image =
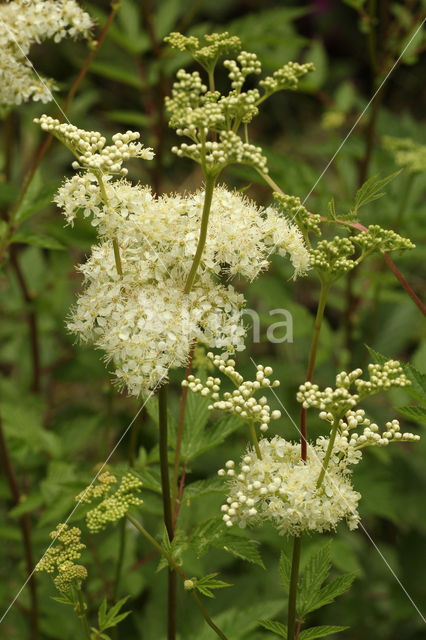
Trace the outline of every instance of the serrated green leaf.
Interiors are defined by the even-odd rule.
[[[382,179],[378,179],[377,175],[370,177],[358,190],[356,194],[353,206],[350,214],[355,216],[360,208],[382,197],[386,193],[381,191],[387,184],[402,171],[398,170]]]
[[[289,588],[291,576],[291,561],[282,550],[280,558],[279,569],[281,584],[282,587],[287,594],[289,593]]]
[[[349,573],[338,577],[323,587],[321,589],[312,600],[309,604],[309,607],[302,611],[300,611],[300,615],[305,615],[322,607],[333,602],[335,598],[347,591],[350,587],[356,576],[356,573]]]
[[[132,470],[132,473],[138,477],[143,483],[143,488],[152,490],[160,494],[162,493],[161,484],[161,478],[159,469],[147,466],[140,470]]]
[[[199,592],[208,597],[213,598],[215,597],[212,590],[217,589],[228,587],[232,586],[232,585],[221,580],[217,580],[215,576],[220,575],[216,572],[207,575],[195,581],[195,587]]]
[[[301,615],[310,610],[310,607],[315,600],[318,593],[329,572],[331,564],[330,559],[330,543],[328,543],[321,549],[312,555],[306,566],[301,578],[298,599],[298,604],[297,608]]]
[[[221,539],[220,543],[214,543],[215,547],[220,548],[231,553],[235,556],[242,559],[265,568],[262,559],[255,542],[232,534],[225,535],[225,540]]]
[[[426,422],[426,407],[415,406],[413,405],[409,405],[407,406],[399,407],[395,407],[397,411],[409,419],[415,421],[422,422]]]
[[[107,603],[107,598],[105,597],[100,606],[98,612],[98,620],[100,628],[102,629],[106,619]]]
[[[106,600],[104,600],[105,604],[105,608],[103,609],[102,622],[99,616],[100,630],[103,631],[106,629],[116,626],[119,622],[126,618],[132,611],[128,611],[123,613],[119,613],[120,610],[129,598],[129,596],[126,596],[113,605],[107,612],[106,607]],[[100,608],[99,613],[102,612]],[[101,606],[103,606],[103,602]]]
[[[299,635],[299,640],[315,640],[316,638],[320,638],[325,637],[329,635],[343,631],[348,629],[350,627],[344,626],[336,626],[325,625],[321,626],[313,627],[303,630]]]
[[[275,621],[262,619],[258,621],[261,626],[266,629],[274,633],[282,638],[287,639],[287,629],[282,623]]]
[[[190,501],[197,498],[213,493],[219,493],[224,494],[225,488],[223,480],[217,477],[205,479],[196,481],[186,486],[183,493],[182,502],[186,502],[189,506]]]
[[[189,392],[187,398],[184,422],[183,436],[182,440],[181,451],[182,459],[188,461],[197,456],[200,449],[200,444],[203,432],[207,424],[210,413],[208,407],[210,403],[209,400],[200,395]]]

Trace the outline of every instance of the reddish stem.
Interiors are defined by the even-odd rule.
[[[187,398],[188,392],[188,388],[186,385],[183,389],[181,401],[176,444],[174,464],[173,485],[173,500],[176,513],[177,499],[177,490],[180,461],[180,456],[183,433],[184,420]],[[185,380],[187,380],[192,370],[193,358],[196,344],[196,340],[194,340],[191,346],[188,357],[188,361],[185,373]]]
[[[182,473],[179,486],[179,490],[177,498],[175,503],[174,522],[174,527],[176,527],[177,520],[181,503],[181,499],[183,491],[186,476],[187,464],[185,460]]]
[[[387,252],[383,252],[384,259],[389,267],[403,287],[422,313],[426,316],[426,308],[419,298],[410,286],[401,273],[397,268],[389,256]],[[357,222],[349,222],[338,219],[335,222],[346,226],[350,226],[360,231],[367,231],[367,228],[361,224]],[[329,219],[321,216],[321,220],[326,222],[330,222]]]

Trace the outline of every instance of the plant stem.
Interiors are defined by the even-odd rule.
[[[176,519],[176,514],[178,491],[178,486],[181,448],[183,433],[183,429],[186,405],[188,393],[188,387],[183,387],[177,433],[176,446],[174,462],[173,483],[172,496],[173,510],[175,513],[175,521]],[[188,357],[188,361],[185,373],[185,380],[187,380],[191,372],[194,353],[196,344],[196,340],[194,340],[191,346]]]
[[[160,460],[161,480],[163,499],[163,508],[164,520],[169,539],[173,540],[173,527],[172,512],[170,494],[170,484],[168,462],[168,431],[167,408],[167,382],[159,388],[158,396],[159,416],[159,444]]]
[[[270,175],[265,173],[258,169],[256,170],[266,183],[270,186],[273,191],[278,193],[281,195],[285,195],[284,191],[280,188],[278,184],[270,177]]]
[[[257,436],[255,429],[254,422],[251,420],[249,423],[250,433],[251,437],[258,459],[261,461],[262,457],[258,441]]]
[[[159,442],[160,464],[162,492],[164,521],[170,543],[174,536],[172,505],[171,499],[168,457],[168,431],[167,408],[167,383],[161,386],[158,394],[159,416]],[[177,605],[176,594],[177,588],[175,571],[169,566],[168,575],[168,640],[175,640],[176,636],[176,611]]]
[[[321,470],[316,485],[316,489],[320,488],[324,479],[326,471],[327,470],[335,440],[337,433],[339,421],[338,419],[335,419],[331,430],[329,442],[325,456],[323,461]]]
[[[151,544],[156,548],[159,553],[165,557],[168,562],[173,568],[176,573],[185,581],[187,578],[180,566],[176,563],[174,559],[134,517],[127,513],[126,517]],[[207,623],[217,634],[222,640],[227,640],[226,636],[223,633],[214,623],[208,614],[202,603],[195,592],[196,591],[190,591],[191,595],[196,603]]]
[[[29,513],[25,513],[19,520],[26,565],[26,572],[29,577],[28,585],[31,605],[29,612],[31,620],[31,640],[38,640],[39,636],[38,623],[38,600],[37,593],[36,576],[34,572],[34,562],[31,541],[31,519]],[[0,415],[0,457],[2,460],[2,464],[12,497],[14,506],[17,506],[21,501],[21,494],[18,485],[15,473],[9,453]]]
[[[205,178],[205,195],[201,223],[200,234],[196,251],[191,268],[186,281],[184,289],[184,293],[188,295],[191,290],[201,259],[207,236],[208,223],[214,188],[216,181],[216,177],[207,174]]]
[[[325,283],[321,282],[321,288],[314,328],[309,359],[306,381],[312,381],[313,373],[315,365],[320,331],[322,324],[327,297],[330,285]],[[302,405],[300,423],[301,441],[301,458],[306,461],[307,457],[307,439],[306,416],[306,410]]]
[[[30,338],[31,356],[32,375],[31,390],[35,393],[40,392],[41,380],[40,344],[39,339],[37,317],[35,312],[32,307],[34,300],[26,282],[24,274],[19,263],[18,255],[15,244],[11,246],[10,261],[18,282],[18,284],[27,307],[26,314]]]
[[[302,536],[294,536],[291,573],[290,580],[290,585],[288,607],[287,640],[294,640],[295,636],[296,612],[297,591],[298,583],[298,579],[300,560]]]
[[[121,278],[123,276],[122,263],[121,264],[120,250],[117,239],[113,237],[113,248],[116,267],[117,272]],[[106,207],[110,206],[109,205],[109,200],[106,191],[101,172],[97,170],[95,173],[99,186],[101,193],[102,199]]]
[[[90,630],[85,611],[85,605],[82,592],[81,589],[77,589],[79,605],[79,609],[80,611],[79,616],[81,619],[87,640],[90,640]]]

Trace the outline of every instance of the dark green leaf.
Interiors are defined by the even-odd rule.
[[[426,422],[426,407],[417,406],[411,405],[400,407],[395,407],[398,412],[399,412],[409,419],[415,421],[422,422]]]
[[[333,626],[327,625],[325,626],[319,626],[310,628],[302,631],[299,636],[299,640],[315,640],[316,638],[320,638],[328,636],[332,634],[340,632],[345,630],[350,627],[344,626]]]
[[[270,631],[274,633],[282,638],[287,639],[287,629],[282,623],[275,621],[262,619],[258,621],[261,626]]]
[[[316,595],[316,596],[309,604],[309,608],[303,611],[304,615],[320,608],[334,601],[335,598],[347,591],[350,587],[356,576],[355,572],[350,574],[345,574],[333,580],[322,588]]]
[[[281,581],[281,585],[286,593],[289,594],[289,588],[291,576],[291,561],[282,550],[280,560],[279,569]]]

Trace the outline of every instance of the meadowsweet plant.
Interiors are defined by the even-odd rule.
[[[51,544],[36,565],[36,573],[49,573],[60,596],[54,599],[72,608],[86,640],[116,640],[146,636],[152,631],[137,615],[143,599],[161,613],[168,639],[263,640],[273,636],[293,640],[313,640],[345,631],[347,626],[310,626],[313,614],[349,589],[357,575],[353,572],[333,576],[330,545],[337,535],[355,537],[362,527],[362,505],[368,499],[354,469],[380,464],[388,444],[411,445],[421,438],[392,415],[380,421],[372,399],[386,391],[393,403],[407,392],[422,400],[424,377],[411,366],[369,350],[372,363],[360,365],[348,347],[345,366],[337,352],[320,374],[315,370],[328,298],[351,297],[352,279],[361,267],[383,258],[420,309],[422,305],[389,257],[417,248],[403,232],[363,218],[364,207],[379,200],[398,173],[361,180],[353,200],[330,196],[328,206],[310,212],[300,193],[288,193],[273,179],[256,121],[267,101],[280,91],[283,105],[289,92],[308,91],[316,67],[310,62],[283,61],[274,71],[264,72],[259,55],[244,49],[242,39],[227,32],[200,36],[173,32],[160,43],[148,3],[143,3],[143,13],[158,65],[148,72],[138,63],[138,87],[147,92],[150,106],[156,72],[159,93],[168,88],[165,73],[177,54],[190,63],[176,72],[161,113],[151,114],[154,136],[130,130],[107,136],[42,113],[33,122],[59,142],[64,159],[70,151],[73,174],[65,178],[53,198],[70,230],[57,232],[72,239],[82,233],[93,238],[76,269],[80,276],[77,297],[65,322],[67,330],[84,346],[99,350],[118,393],[108,391],[109,405],[104,415],[89,397],[97,421],[86,420],[95,463],[85,470],[77,462],[72,472],[53,461],[48,472],[75,500],[73,511],[50,534]],[[35,76],[27,58],[31,45],[47,38],[90,37],[95,22],[72,0],[11,0],[0,5],[3,45],[0,68],[3,79],[0,102],[5,108],[32,100],[49,101],[54,83]],[[272,263],[277,270],[274,297],[303,277],[302,303],[318,290],[315,320],[305,374],[290,359],[269,367],[269,350],[243,356],[249,342],[243,316],[254,280],[260,292]],[[276,602],[245,602],[228,576],[230,562],[246,562],[265,568],[260,541],[268,540],[279,567]],[[131,176],[142,170],[154,174],[163,157],[162,119],[167,115],[174,140],[167,161],[189,167],[188,180],[178,192],[162,191]],[[422,171],[422,146],[388,137],[384,143],[398,165],[414,175]],[[227,183],[233,166],[267,187],[266,204]],[[69,416],[70,434],[56,442],[53,433],[38,435],[34,466],[79,435]],[[133,420],[111,447],[114,402],[137,409]],[[15,493],[15,517],[21,518],[23,540],[27,542],[27,565],[31,556],[25,500]],[[154,561],[159,575],[155,603],[141,595],[138,572],[147,586],[154,580],[149,563]],[[28,306],[33,302],[12,248],[9,253]],[[134,125],[144,120],[134,113],[127,121],[122,112],[105,111],[106,117]],[[291,397],[301,413],[296,421],[281,400]],[[57,520],[62,505],[41,517],[41,526]],[[407,417],[418,416],[418,406],[396,408]],[[10,464],[5,464],[12,491],[17,484]],[[134,64],[139,45],[136,36],[129,47]],[[136,29],[135,13],[119,27]],[[125,461],[121,456],[129,432],[129,451]],[[46,409],[48,421],[57,409],[53,402]],[[105,421],[109,425],[100,439],[96,430]],[[29,307],[30,332],[33,338],[35,322]],[[113,2],[107,29],[115,15],[117,3]],[[119,29],[114,30],[114,43],[123,40]],[[30,640],[41,640],[37,626]],[[11,244],[17,243],[10,220]],[[116,67],[108,78],[121,77]],[[4,449],[0,415],[0,447]],[[33,592],[32,612],[38,614]]]
[[[53,38],[56,43],[67,37],[74,38],[78,36],[89,37],[93,22],[89,14],[82,9],[75,0],[8,0],[0,5],[1,40],[0,69],[1,84],[0,97],[0,104],[3,108],[21,104],[30,100],[46,103],[52,100],[52,90],[56,88],[54,81],[36,75],[28,58],[31,46],[44,40]]]

